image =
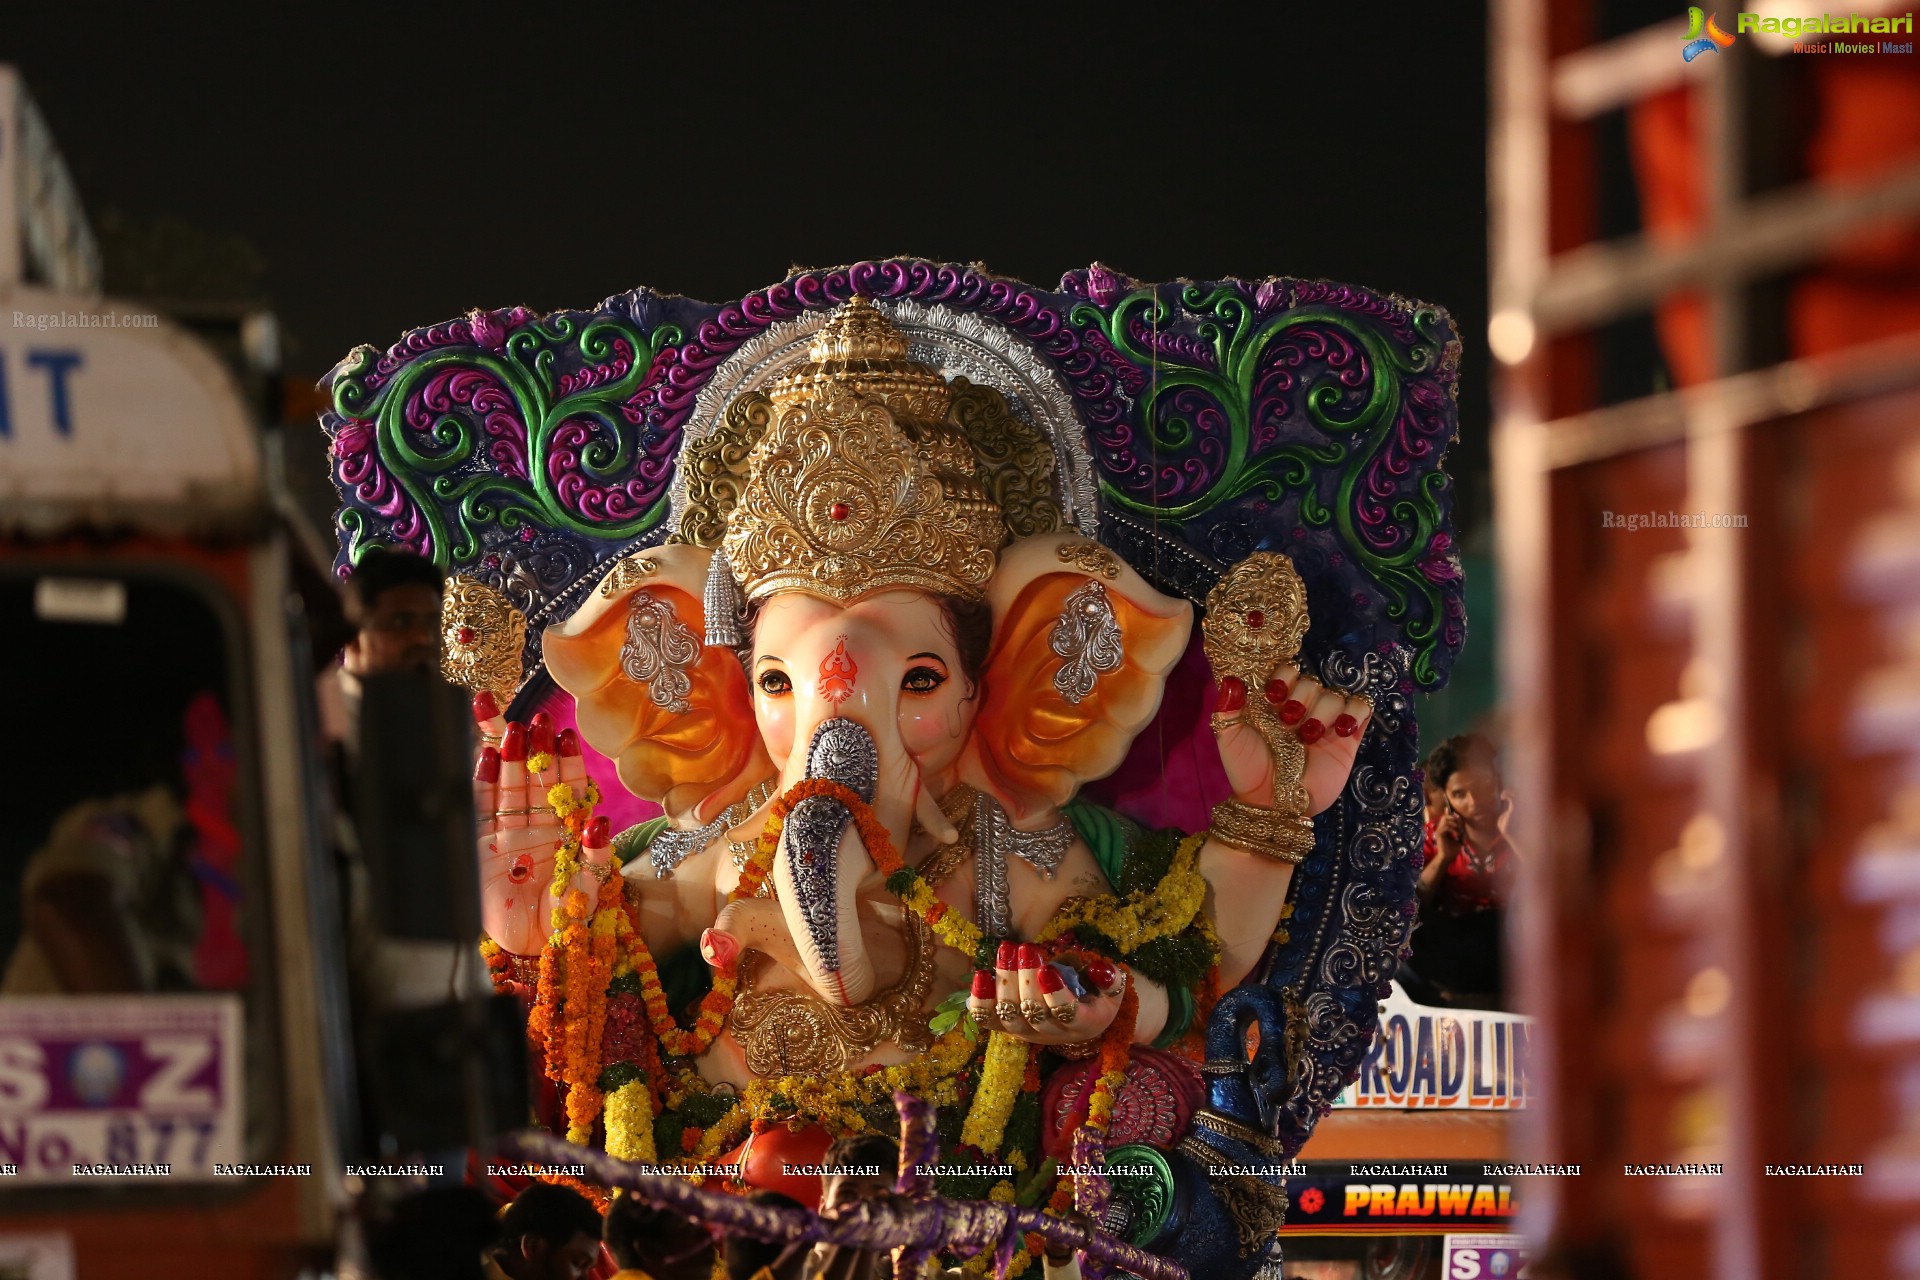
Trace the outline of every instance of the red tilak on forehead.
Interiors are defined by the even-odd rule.
[[[852,694],[857,676],[857,665],[847,650],[846,637],[842,635],[833,651],[822,660],[819,668],[821,697],[834,704],[837,710],[840,703]]]

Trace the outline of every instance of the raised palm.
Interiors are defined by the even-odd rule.
[[[1236,799],[1267,809],[1274,806],[1275,761],[1267,742],[1249,718],[1248,697],[1263,697],[1274,707],[1281,731],[1298,739],[1305,745],[1303,770],[1300,780],[1308,793],[1308,814],[1317,814],[1331,805],[1345,787],[1371,714],[1371,705],[1363,698],[1349,698],[1300,673],[1296,665],[1286,664],[1276,669],[1262,691],[1250,693],[1240,679],[1229,677],[1221,683],[1214,720],[1221,760]]]
[[[483,747],[475,764],[474,786],[483,925],[488,936],[511,954],[537,955],[551,931],[553,911],[561,903],[552,891],[556,853],[568,833],[549,802],[548,793],[556,782],[567,782],[582,796],[588,784],[578,742],[572,730],[556,735],[551,717],[538,712],[528,724],[504,723],[488,704],[475,703],[482,730],[499,735],[500,745]],[[587,893],[590,907],[597,898],[598,877],[582,872],[562,889],[580,888]],[[530,759],[545,767],[529,770]]]

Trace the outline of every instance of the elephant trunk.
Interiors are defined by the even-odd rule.
[[[787,818],[772,871],[807,980],[822,997],[842,1005],[859,1005],[872,995],[876,982],[874,969],[855,915],[856,891],[871,862],[855,835],[849,810],[837,800],[815,795],[795,806]],[[805,759],[805,777],[836,780],[872,805],[879,778],[879,753],[867,729],[852,719],[837,716],[824,721],[814,730]]]

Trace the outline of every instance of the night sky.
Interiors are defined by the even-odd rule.
[[[0,59],[21,69],[91,210],[173,221],[249,243],[265,261],[260,288],[287,328],[289,372],[317,378],[358,342],[381,343],[477,306],[583,307],[637,285],[720,301],[779,280],[791,264],[822,266],[899,253],[971,262],[1051,288],[1063,271],[1099,260],[1142,279],[1282,274],[1334,278],[1447,306],[1466,340],[1456,472],[1465,529],[1483,523],[1487,426],[1484,25],[1479,5],[996,6],[985,21],[951,5],[622,6],[617,20],[578,7],[464,6],[431,20],[389,7],[302,24],[282,18],[209,19],[171,7],[107,14],[19,2],[0,23]]]

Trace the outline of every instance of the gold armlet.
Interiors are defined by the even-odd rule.
[[[1314,846],[1314,831],[1311,819],[1304,815],[1259,808],[1230,798],[1216,805],[1212,811],[1210,835],[1223,843],[1275,860],[1298,865]]]

